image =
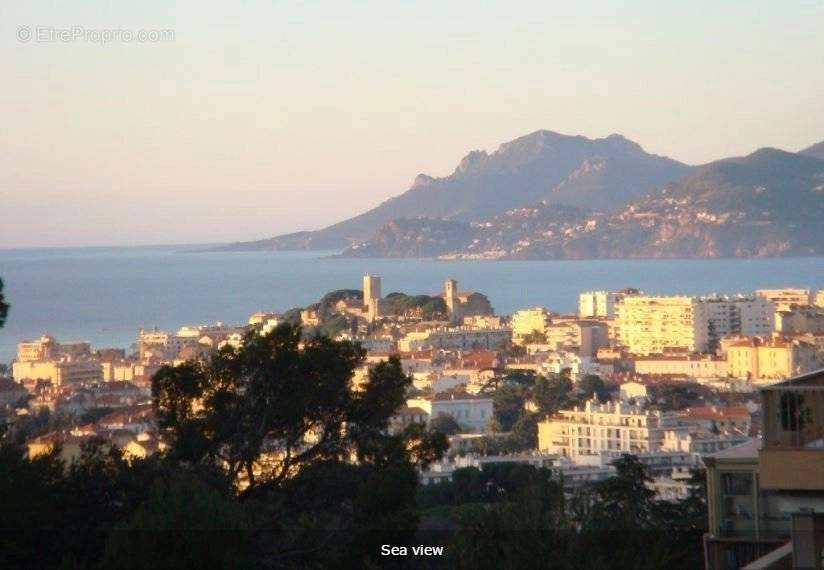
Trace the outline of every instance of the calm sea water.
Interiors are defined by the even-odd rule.
[[[360,288],[362,273],[369,272],[383,276],[383,294],[395,291],[430,294],[439,291],[445,278],[457,278],[460,288],[487,293],[498,313],[509,313],[521,307],[543,305],[557,311],[575,311],[578,291],[638,287],[650,293],[704,294],[714,292],[744,292],[763,287],[794,286],[809,288],[824,288],[824,258],[749,259],[731,260],[648,260],[489,262],[377,259],[327,259],[319,252],[184,254],[181,246],[152,247],[0,250],[0,276],[5,282],[5,295],[12,306],[5,329],[0,329],[0,363],[12,359],[17,342],[47,333],[64,340],[88,340],[96,346],[131,347],[139,327],[177,328],[182,325],[220,321],[240,324],[255,310],[281,311],[314,302],[324,293],[337,288]]]

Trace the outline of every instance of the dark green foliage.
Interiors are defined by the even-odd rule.
[[[320,300],[318,304],[318,311],[325,315],[332,311],[335,304],[344,299],[356,299],[363,300],[363,293],[361,290],[349,289],[340,289],[325,294]]]
[[[109,529],[116,523],[129,517],[145,497],[153,479],[161,470],[158,460],[126,462],[119,451],[109,448],[105,441],[92,439],[83,445],[81,456],[68,466],[60,459],[60,446],[29,461],[25,456],[24,449],[7,442],[0,446],[0,496],[4,498],[0,503],[0,568],[31,567],[49,568],[69,563],[82,567],[92,564],[101,554]]]
[[[431,419],[429,426],[430,430],[439,433],[447,435],[452,435],[460,432],[461,430],[460,426],[456,420],[450,415],[443,413],[441,413]]]
[[[177,568],[185,569],[216,568],[252,568],[251,533],[246,517],[240,505],[190,474],[180,471],[167,478],[155,482],[147,499],[128,523],[118,525],[111,533],[100,565],[102,569]]]
[[[8,303],[5,302],[3,292],[3,282],[0,277],[0,328],[2,328],[5,323],[6,318],[8,313],[9,307]]]
[[[554,376],[550,377],[538,377],[532,390],[532,398],[537,406],[540,414],[544,416],[550,416],[554,414],[559,410],[568,407],[572,402],[571,394],[573,388],[571,380],[565,376]]]
[[[427,295],[419,295],[411,296],[396,292],[389,295],[385,298],[384,312],[388,314],[399,316],[419,317],[428,320],[445,318],[447,311],[445,301],[440,297],[431,297]]]
[[[504,384],[495,391],[494,396],[494,414],[504,432],[510,431],[515,423],[524,411],[524,406],[528,392],[522,386],[514,385]]]
[[[609,393],[602,379],[596,375],[586,375],[580,380],[578,388],[582,393],[583,399],[591,399],[596,396],[601,401],[605,401],[609,399]]]
[[[302,309],[298,307],[287,310],[283,315],[283,320],[284,322],[293,326],[300,326],[301,316],[300,316]]]
[[[350,322],[345,316],[338,314],[326,319],[315,329],[318,335],[331,338],[335,337],[337,334],[350,328]]]
[[[450,482],[421,488],[418,494],[418,506],[430,513],[439,513],[458,527],[447,549],[456,568],[494,568],[609,569],[622,570],[626,568],[655,570],[665,568],[689,570],[702,567],[701,540],[706,518],[705,504],[700,497],[700,474],[695,473],[696,491],[688,500],[677,503],[657,502],[644,483],[648,478],[645,468],[633,456],[623,456],[616,461],[616,475],[608,480],[579,488],[570,499],[565,498],[559,482],[549,470],[521,464],[485,464],[483,469],[469,468],[456,470]]]

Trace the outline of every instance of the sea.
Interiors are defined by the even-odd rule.
[[[133,348],[139,327],[176,330],[186,324],[245,323],[251,313],[261,310],[278,312],[315,302],[326,292],[342,288],[360,289],[364,272],[381,276],[383,295],[396,291],[417,294],[439,293],[446,278],[457,278],[460,290],[480,291],[489,297],[497,313],[508,314],[520,308],[543,306],[557,312],[575,312],[579,291],[633,287],[651,294],[700,294],[750,292],[758,288],[790,286],[814,289],[824,288],[824,257],[734,259],[642,260],[459,261],[400,259],[342,259],[329,257],[335,252],[259,252],[191,253],[191,245],[141,247],[106,247],[0,250],[0,277],[4,282],[4,295],[11,306],[5,327],[0,330],[0,363],[7,363],[14,357],[17,342],[49,334],[63,341],[90,341],[94,347]]]

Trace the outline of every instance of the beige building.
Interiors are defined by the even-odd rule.
[[[91,345],[87,342],[79,342],[59,343],[55,338],[48,335],[44,335],[34,341],[25,341],[18,343],[17,361],[21,362],[42,361],[56,359],[63,357],[74,358],[88,357],[91,353]]]
[[[12,366],[12,375],[16,381],[27,385],[39,380],[48,380],[56,387],[73,384],[85,384],[101,382],[103,378],[101,363],[95,359],[86,359],[76,360],[66,359],[62,360],[30,361],[14,362]]]
[[[824,333],[824,307],[812,306],[798,306],[775,312],[774,327],[775,331],[781,333],[810,333],[817,334]]]
[[[671,357],[657,356],[639,357],[634,360],[636,374],[645,375],[680,376],[699,379],[704,378],[721,378],[729,375],[729,366],[727,360],[709,356],[701,356],[690,355],[682,357]]]
[[[547,345],[553,350],[574,350],[580,357],[594,357],[598,350],[609,345],[609,328],[606,323],[594,320],[563,320],[549,324],[545,331]]]
[[[763,416],[763,440],[753,439],[748,443],[728,449],[704,459],[707,469],[707,508],[709,516],[708,532],[704,537],[705,567],[709,570],[720,568],[821,568],[821,553],[824,549],[824,521],[808,524],[824,510],[824,390],[824,371],[820,370],[761,389]]]
[[[600,403],[590,399],[583,409],[562,410],[555,416],[538,423],[539,450],[557,454],[574,459],[580,456],[591,456],[610,451],[631,453],[654,452],[662,449],[666,430],[674,425],[674,420],[658,411],[651,411],[639,406],[621,402]]]
[[[706,304],[695,298],[684,296],[639,296],[626,296],[616,306],[616,330],[617,342],[633,354],[640,355],[661,354],[668,351],[703,352],[708,348],[708,325]]]
[[[532,308],[518,310],[511,317],[510,325],[512,329],[513,342],[520,343],[523,338],[535,332],[542,334],[546,334],[546,330],[551,321],[550,312],[546,309],[542,307],[536,307]]]
[[[817,346],[795,339],[789,339],[779,336],[772,337],[756,337],[741,339],[726,345],[727,359],[729,363],[730,375],[736,378],[747,378],[755,381],[762,380],[775,380],[787,378],[797,374],[808,372],[822,366]]]
[[[779,288],[775,289],[759,289],[755,291],[755,295],[768,299],[774,303],[777,310],[782,310],[794,305],[809,305],[812,301],[811,293],[809,289],[795,288]]]
[[[511,340],[512,332],[508,327],[502,328],[477,328],[461,326],[462,327],[441,327],[410,332],[397,342],[398,350],[404,352],[415,352],[427,349],[458,349],[462,350],[495,349],[500,345]]]
[[[447,279],[444,284],[444,291],[440,296],[444,299],[449,317],[455,322],[462,322],[465,317],[488,315],[493,315],[494,311],[488,298],[483,294],[472,291],[458,291],[457,281],[453,279]]]

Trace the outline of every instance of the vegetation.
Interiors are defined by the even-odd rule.
[[[386,314],[398,316],[417,317],[426,320],[434,320],[446,318],[447,313],[447,309],[445,301],[440,297],[433,297],[426,295],[417,295],[411,296],[401,293],[396,292],[388,294],[385,299],[384,310]]]
[[[60,445],[30,459],[16,434],[2,433],[0,453],[0,568],[81,568],[295,568],[380,567],[380,545],[447,544],[447,564],[459,568],[699,568],[700,539],[706,516],[705,490],[699,473],[693,476],[691,497],[677,504],[656,502],[645,483],[649,480],[645,468],[632,455],[618,459],[614,478],[579,489],[570,500],[551,470],[520,464],[496,464],[456,470],[450,482],[419,488],[416,470],[443,456],[454,421],[437,418],[432,432],[415,423],[396,435],[388,433],[389,418],[402,403],[410,383],[396,357],[374,367],[360,390],[351,390],[352,371],[363,362],[364,352],[358,345],[317,336],[305,340],[299,327],[284,323],[266,336],[249,335],[241,349],[225,348],[209,361],[162,368],[153,379],[153,398],[158,425],[171,447],[145,460],[128,459],[104,440],[86,440],[77,459],[66,464]],[[504,443],[513,448],[534,447],[535,421],[577,398],[567,374],[549,378],[515,372],[501,381],[494,396],[501,406],[489,423],[490,432],[510,431]],[[48,428],[55,419],[47,411],[32,417],[31,429]],[[595,393],[600,387],[594,379],[587,384]],[[447,529],[427,536],[427,528]]]
[[[429,429],[434,432],[441,433],[445,435],[453,435],[460,432],[461,428],[457,421],[450,415],[444,413],[440,413],[436,417],[432,418],[429,425]]]
[[[9,308],[9,305],[5,302],[3,292],[3,282],[0,277],[0,328],[2,328],[5,323]]]
[[[153,397],[157,422],[171,448],[149,460],[128,462],[117,450],[100,441],[89,441],[79,459],[68,465],[61,459],[60,448],[28,461],[23,447],[7,436],[0,447],[0,526],[0,566],[10,568],[25,566],[52,567],[163,567],[362,567],[380,555],[379,544],[407,544],[414,539],[418,519],[416,511],[417,468],[442,456],[447,445],[445,436],[414,425],[399,434],[387,433],[389,419],[404,400],[409,381],[396,358],[375,366],[359,391],[351,390],[352,371],[364,361],[364,351],[356,344],[317,337],[302,341],[300,328],[282,324],[266,336],[249,335],[241,349],[226,348],[209,361],[162,368],[153,379]]]
[[[550,470],[529,465],[508,463],[484,465],[483,470],[472,467],[456,470],[451,481],[419,488],[418,499],[425,520],[429,525],[452,524],[456,529],[448,548],[452,565],[458,568],[639,569],[689,569],[702,567],[701,538],[704,529],[705,503],[698,488],[686,500],[674,503],[656,501],[645,484],[649,479],[645,468],[634,456],[624,455],[615,462],[616,475],[609,479],[580,488],[569,498]],[[698,525],[695,514],[703,515]]]

